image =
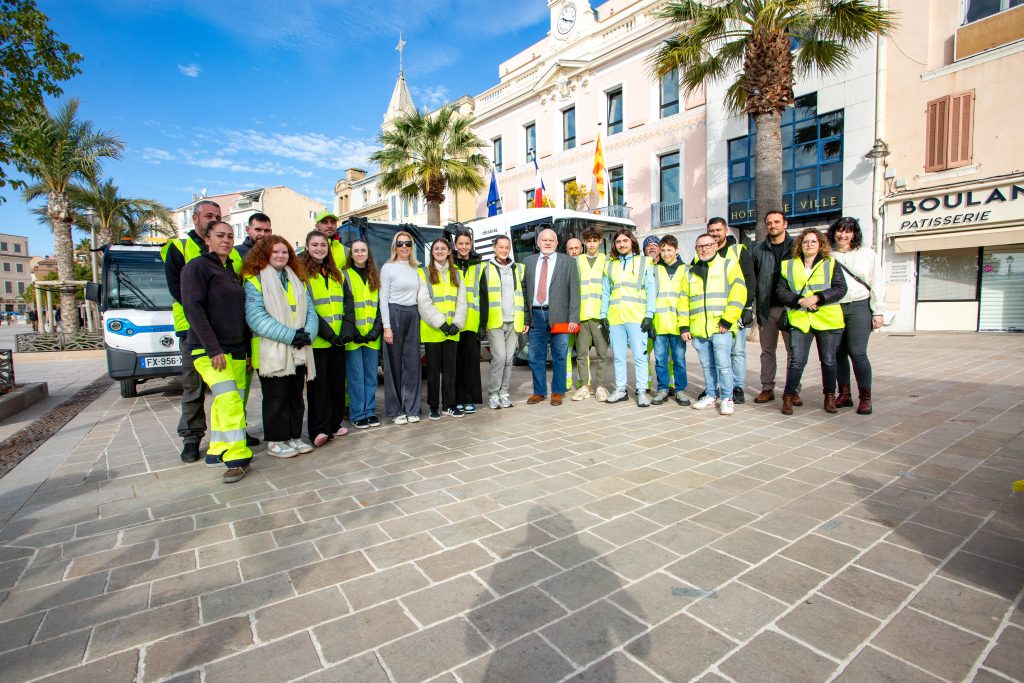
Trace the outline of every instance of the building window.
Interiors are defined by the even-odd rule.
[[[418,195],[413,198],[413,205],[412,212],[414,215],[419,213],[419,206]]]
[[[21,273],[25,272],[24,271],[23,264],[19,263],[17,264],[16,265],[16,272]]]
[[[970,165],[973,151],[973,114],[974,90],[946,96],[930,101],[927,106],[925,172],[933,172]]]
[[[524,193],[524,207],[529,208],[533,206],[533,201],[535,197],[535,189],[528,189],[523,191]]]
[[[680,156],[678,152],[673,152],[659,157],[659,168],[660,190],[659,198],[661,202],[678,202],[680,197],[679,188],[679,168]]]
[[[575,209],[573,202],[568,193],[568,185],[575,182],[575,178],[570,178],[561,181],[562,186],[563,208],[568,209]]]
[[[613,135],[619,133],[623,130],[623,102],[622,89],[619,88],[607,94],[607,113],[608,135]]]
[[[10,272],[11,270],[11,264],[8,262],[4,262],[3,265],[3,271],[6,272]]]
[[[492,140],[493,158],[493,163],[497,172],[501,172],[503,167],[502,140],[500,136]]]
[[[22,249],[21,248],[21,244],[19,243],[15,243],[14,246],[14,252],[17,253],[21,253]]]
[[[8,243],[6,242],[0,242],[0,251],[7,251],[8,249]]]
[[[536,151],[536,127],[534,122],[524,125],[526,161],[530,162],[534,160]]]
[[[612,168],[608,172],[609,194],[609,205],[614,206],[621,206],[625,205],[624,190],[624,181],[623,166]]]
[[[805,217],[814,217],[820,221],[842,212],[842,171],[844,112],[840,110],[818,115],[816,92],[797,98],[795,106],[784,110],[781,121],[783,188],[783,210],[791,223]],[[756,136],[752,119],[748,122],[750,134],[728,141],[728,195],[729,207],[728,222],[732,225],[750,225],[756,223],[754,181],[756,169],[755,158]]]
[[[975,247],[961,249],[919,252],[918,259],[918,301],[975,301],[978,295],[979,249]]]
[[[24,294],[25,290],[25,283],[23,282],[19,282],[18,285],[18,290],[19,294]]]
[[[564,110],[562,114],[563,142],[563,150],[569,150],[575,148],[576,144],[576,126],[575,107]]]
[[[964,5],[964,24],[971,23],[1017,6],[1024,4],[1024,0],[965,0]]]
[[[4,282],[5,289],[5,293],[9,294],[13,294],[12,282],[8,281]]]
[[[679,104],[679,85],[678,70],[674,69],[660,79],[660,117],[664,118],[678,113],[680,109]]]
[[[397,197],[393,195],[390,199],[390,213],[392,221],[397,220],[398,216],[397,203]]]
[[[408,217],[409,213],[409,198],[404,196],[402,198],[402,217]]]

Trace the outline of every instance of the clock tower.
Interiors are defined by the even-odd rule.
[[[592,24],[594,20],[594,13],[590,6],[589,0],[548,0],[551,22],[550,37],[560,40],[568,40],[571,35],[579,32],[580,26]]]

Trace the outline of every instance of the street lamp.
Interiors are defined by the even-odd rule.
[[[889,156],[890,152],[886,143],[881,138],[877,138],[872,148],[863,157],[875,163]]]

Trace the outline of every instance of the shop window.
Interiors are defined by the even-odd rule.
[[[918,260],[918,301],[972,301],[978,298],[978,266],[979,250],[975,247],[962,249],[920,252]]]
[[[492,143],[493,155],[493,163],[497,172],[501,172],[503,167],[502,154],[502,139],[500,136],[493,139]]]
[[[607,114],[608,136],[620,133],[623,129],[623,97],[622,88],[607,93]]]
[[[927,106],[926,131],[926,149],[925,172],[932,172],[970,165],[973,151],[973,116],[974,90],[946,96],[930,101]]]
[[[663,118],[679,113],[679,85],[678,70],[674,69],[660,79],[660,117]]]

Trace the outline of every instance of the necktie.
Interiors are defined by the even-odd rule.
[[[539,277],[537,300],[542,305],[546,304],[548,284],[547,280],[548,266],[548,256],[542,256],[542,264]]]

